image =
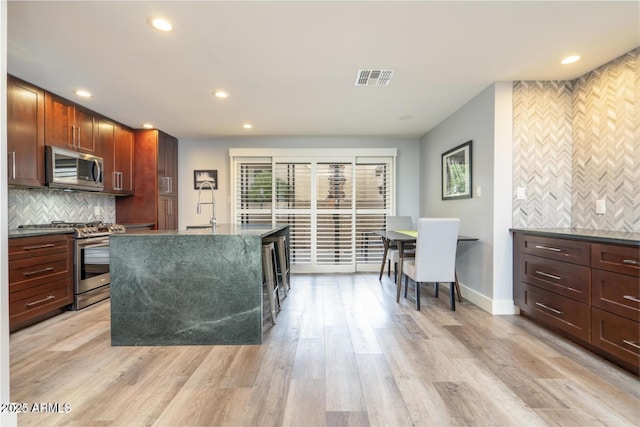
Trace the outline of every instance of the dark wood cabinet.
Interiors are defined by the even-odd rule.
[[[514,300],[522,314],[577,342],[636,374],[640,373],[640,249],[632,244],[626,245],[581,239],[573,240],[548,236],[530,235],[516,230],[514,234]]]
[[[48,92],[45,92],[45,144],[60,147],[98,156],[100,150],[96,133],[98,119],[94,113],[68,100]]]
[[[98,120],[98,132],[99,144],[101,148],[101,155],[104,161],[104,192],[127,195],[133,194],[133,158],[134,142],[133,131],[111,122],[105,119]]]
[[[43,90],[12,76],[7,76],[7,136],[8,158],[8,185],[15,185],[35,187],[45,186],[44,167],[44,118],[45,94]]]
[[[135,171],[134,180],[135,194],[130,197],[116,199],[116,219],[118,223],[154,223],[157,230],[172,230],[178,227],[178,197],[177,163],[178,159],[177,144],[177,139],[159,130],[136,130],[134,134],[135,138],[133,159]]]
[[[115,151],[115,169],[119,174],[119,185],[118,192],[125,194],[133,194],[135,189],[134,184],[134,134],[132,130],[120,126],[116,126]]]
[[[9,239],[9,306],[10,330],[14,331],[62,311],[64,307],[73,303],[73,277],[72,234],[57,234],[53,235]]]
[[[177,171],[178,167],[177,162],[177,139],[167,134],[160,132],[158,136],[158,188],[159,194],[166,196],[177,196]]]

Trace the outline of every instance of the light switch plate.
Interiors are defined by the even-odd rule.
[[[95,206],[97,207],[94,207],[94,215],[96,216],[100,216],[101,212],[101,210],[99,206]]]
[[[481,185],[477,185],[476,192],[476,197],[481,197],[482,192],[482,188]]]
[[[517,200],[525,200],[526,198],[526,191],[524,187],[517,187]]]
[[[606,212],[606,199],[598,199],[600,200],[596,200],[596,214],[605,214]]]

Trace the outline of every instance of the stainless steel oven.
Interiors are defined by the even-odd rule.
[[[76,238],[74,241],[74,292],[75,296],[74,303],[74,309],[78,310],[86,307],[99,301],[109,298],[110,293],[109,256],[109,235],[98,237]]]

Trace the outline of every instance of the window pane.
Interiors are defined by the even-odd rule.
[[[348,214],[319,214],[317,217],[317,265],[330,264],[334,265],[347,264],[352,264],[353,260],[352,249],[352,215]]]
[[[279,209],[309,209],[311,206],[311,163],[276,163],[274,172],[276,187],[276,207]]]
[[[352,209],[352,175],[353,167],[351,163],[318,163],[317,168],[317,203],[318,209]]]

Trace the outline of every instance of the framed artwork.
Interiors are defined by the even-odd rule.
[[[199,189],[200,184],[204,182],[211,182],[214,189],[218,189],[218,170],[194,170],[194,189]],[[209,188],[207,185],[205,188]]]
[[[472,141],[470,140],[442,154],[442,200],[449,200],[467,198],[472,198]]]

